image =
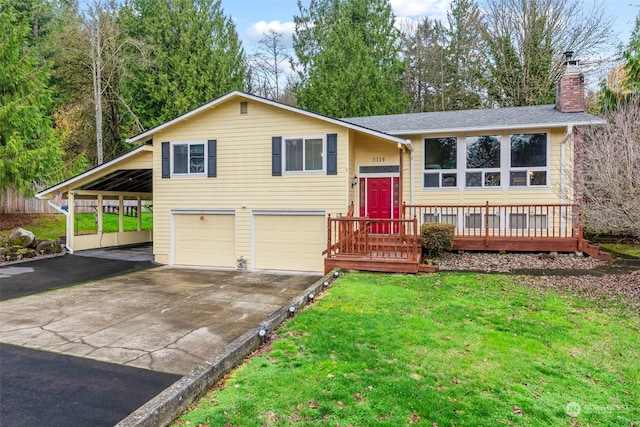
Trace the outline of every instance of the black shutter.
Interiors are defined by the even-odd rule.
[[[337,175],[337,134],[327,134],[327,165],[326,167],[327,175]]]
[[[162,162],[161,160],[162,170],[162,178],[170,178],[170,146],[169,142],[161,142],[161,154]]]
[[[282,176],[282,137],[272,137],[272,176]]]
[[[208,140],[208,152],[207,177],[217,177],[217,140]]]

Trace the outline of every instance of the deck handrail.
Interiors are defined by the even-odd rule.
[[[438,204],[403,204],[402,217],[416,217],[420,226],[426,222],[439,222],[455,224],[455,237],[483,237],[488,240],[493,237],[557,238],[579,238],[580,234],[576,205],[559,203],[545,204],[490,204],[487,200],[486,204],[462,204],[458,205]]]
[[[352,256],[376,258],[398,258],[415,259],[418,254],[419,242],[419,231],[417,218],[409,219],[374,219],[366,217],[341,217],[333,218],[329,215],[327,221],[327,247],[323,253],[328,259],[337,255],[344,256]]]

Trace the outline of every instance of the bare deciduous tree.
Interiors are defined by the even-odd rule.
[[[587,129],[584,136],[584,157],[583,162],[584,178],[582,183],[585,200],[582,215],[586,229],[594,232],[618,234],[640,238],[640,101],[637,99],[606,115],[607,123],[601,126],[594,126]]]
[[[290,63],[291,57],[282,41],[283,34],[271,29],[264,34],[250,60],[251,74],[252,85],[256,94],[272,100],[281,101],[283,96],[286,83],[286,73],[285,65]]]
[[[487,7],[485,14],[485,38],[488,45],[487,56],[487,64],[489,68],[489,78],[487,82],[490,100],[501,106],[511,106],[553,103],[555,83],[562,70],[563,52],[573,50],[578,57],[597,53],[608,46],[612,36],[612,18],[607,15],[604,2],[595,3],[591,9],[585,8],[583,0],[485,0]]]
[[[122,109],[129,114],[138,132],[143,130],[138,120],[120,94],[120,81],[133,57],[139,64],[146,61],[144,43],[126,36],[125,32],[121,29],[118,21],[119,5],[116,0],[92,0],[85,12],[76,14],[74,22],[69,22],[67,26],[58,36],[57,43],[61,52],[59,59],[60,67],[59,71],[65,78],[64,88],[69,93],[70,103],[86,106],[85,100],[90,96],[93,106],[93,113],[96,148],[96,164],[104,163],[106,150],[108,160],[122,153],[121,141]],[[78,110],[76,108],[67,106],[62,109]],[[103,143],[105,127],[107,142]],[[105,104],[108,108],[103,111]]]

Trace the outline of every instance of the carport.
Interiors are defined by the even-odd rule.
[[[153,230],[142,230],[142,201],[152,200],[152,161],[153,147],[149,144],[145,144],[95,168],[36,194],[37,198],[49,200],[49,204],[67,217],[66,224],[66,245],[69,251],[151,242],[153,238]],[[88,200],[95,201],[98,228],[96,233],[79,235],[75,227],[74,217],[77,213],[76,200]],[[118,202],[119,228],[118,232],[104,232],[102,227],[105,201],[114,200]],[[125,209],[135,212],[137,219],[137,230],[125,230],[124,223]],[[125,205],[125,201],[135,201],[135,204],[129,203]]]

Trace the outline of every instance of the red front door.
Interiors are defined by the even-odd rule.
[[[368,217],[372,219],[399,219],[399,207],[395,201],[399,200],[398,196],[394,191],[394,185],[397,186],[398,178],[384,177],[380,178],[366,178],[366,204]],[[389,233],[390,227],[390,223],[385,223],[373,228],[373,233]]]

